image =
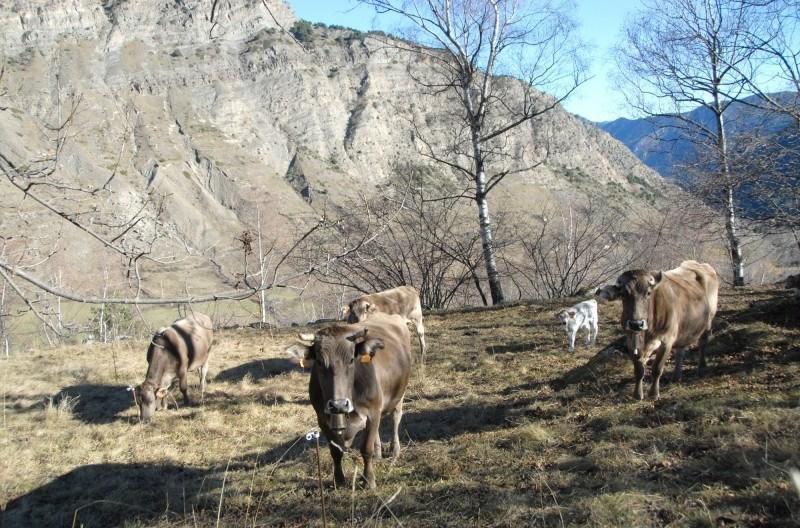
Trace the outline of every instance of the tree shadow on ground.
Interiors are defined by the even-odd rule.
[[[79,467],[10,502],[2,515],[2,526],[125,526],[135,519],[150,525],[161,519],[168,521],[186,517],[186,512],[203,508],[207,498],[202,491],[217,489],[221,483],[220,479],[205,469],[167,465],[141,464],[97,464]]]
[[[779,291],[773,293],[770,298],[752,301],[746,309],[723,310],[719,312],[723,319],[730,323],[740,323],[744,324],[762,322],[774,326],[781,326],[787,328],[800,328],[800,318],[796,317],[800,309],[800,297],[796,297],[788,292]]]
[[[65,405],[71,407],[73,416],[87,424],[108,424],[120,419],[119,414],[135,405],[130,391],[124,385],[108,385],[90,384],[84,383],[63,388],[52,398],[53,406]]]
[[[509,425],[507,418],[516,414],[516,408],[525,403],[515,402],[488,405],[484,406],[469,404],[442,409],[422,410],[409,410],[404,413],[400,428],[401,442],[407,437],[416,442],[450,439],[465,433],[481,432],[500,428]],[[386,416],[383,421],[391,423],[391,416]],[[384,440],[388,437],[381,435]]]
[[[255,360],[221,371],[214,377],[215,381],[230,382],[236,382],[241,381],[244,377],[249,375],[252,380],[255,381],[272,377],[295,370],[302,370],[287,359],[281,358],[268,358]]]

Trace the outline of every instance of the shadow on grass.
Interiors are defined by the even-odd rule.
[[[724,313],[729,322],[746,324],[760,322],[775,326],[781,326],[787,328],[800,328],[800,318],[796,317],[800,310],[800,298],[793,296],[787,292],[777,292],[771,298],[753,301],[746,310],[733,310]]]
[[[69,399],[73,399],[72,410],[73,416],[87,424],[108,424],[120,419],[118,414],[130,408],[134,405],[131,393],[127,391],[125,386],[117,385],[80,384],[62,388],[53,398],[53,405],[68,404]]]
[[[525,352],[535,352],[540,347],[541,343],[533,342],[529,342],[527,343],[511,343],[503,345],[491,345],[485,347],[485,352],[489,354],[514,353]]]
[[[96,464],[79,467],[10,502],[2,515],[2,526],[121,526],[137,520],[146,524],[161,520],[174,520],[203,507],[206,498],[202,491],[218,489],[222,481],[216,476],[212,476],[209,470],[171,465],[135,464]]]
[[[279,358],[269,358],[265,359],[254,360],[222,371],[215,376],[215,381],[232,382],[236,382],[241,381],[244,377],[249,375],[254,382],[263,379],[271,377],[294,370],[299,370],[301,369],[287,359]]]
[[[422,442],[432,440],[445,440],[467,433],[481,432],[500,428],[509,424],[506,418],[515,413],[515,408],[522,404],[516,402],[514,405],[500,404],[495,404],[483,406],[470,404],[442,409],[405,411],[400,428],[401,442],[405,437],[409,437],[416,442]],[[391,423],[391,415],[381,420]]]
[[[304,434],[286,441],[263,452],[251,453],[238,457],[230,465],[230,470],[249,470],[256,466],[261,467],[278,464],[296,460],[302,457],[306,450],[310,448],[314,444],[306,439]],[[327,444],[322,434],[320,440],[321,453],[325,456],[327,455]],[[226,469],[221,466],[220,470]]]

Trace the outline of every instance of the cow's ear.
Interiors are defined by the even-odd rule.
[[[287,348],[286,352],[289,357],[290,362],[303,368],[309,365],[305,362],[308,362],[315,360],[314,348],[313,344],[299,343],[295,343]]]
[[[365,306],[367,312],[372,313],[376,312],[376,308],[374,304],[370,303],[367,303]]]
[[[657,271],[652,273],[652,279],[651,277],[650,283],[651,287],[655,287],[656,286],[660,283],[663,278],[663,272],[661,271]]]
[[[378,338],[371,338],[356,347],[356,357],[358,357],[360,362],[365,363],[370,363],[376,352],[384,348],[384,343],[382,339]]]
[[[598,301],[603,302],[611,301],[615,300],[620,297],[621,292],[621,288],[617,285],[607,285],[598,289],[595,293],[595,297]]]
[[[155,393],[155,396],[160,399],[165,397],[167,395],[168,391],[167,389],[162,387],[163,388],[159,388]]]
[[[573,310],[569,310],[567,313],[569,318],[574,319],[577,313],[577,311]]]
[[[343,306],[341,312],[341,317],[342,319],[346,319],[350,313],[351,310],[349,305],[345,305],[347,306]]]
[[[366,339],[367,333],[367,329],[363,329],[355,332],[345,337],[347,339],[357,345],[363,343]]]

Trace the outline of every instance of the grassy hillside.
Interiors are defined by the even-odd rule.
[[[424,374],[417,368],[409,389],[401,435],[403,449],[399,461],[383,460],[377,464],[378,490],[333,490],[330,456],[323,447],[322,460],[329,526],[796,526],[800,520],[800,501],[786,470],[800,466],[800,327],[798,302],[783,291],[725,291],[709,353],[710,372],[698,378],[695,355],[689,354],[682,384],[664,383],[661,401],[632,401],[632,367],[622,356],[596,354],[617,338],[618,305],[601,306],[602,321],[598,346],[567,354],[565,332],[554,324],[555,304],[524,304],[491,311],[457,312],[427,316],[429,359]],[[139,426],[127,385],[142,382],[145,370],[145,342],[29,351],[2,360],[3,421],[0,436],[2,526],[321,526],[315,451],[304,435],[317,425],[307,398],[307,375],[281,357],[297,328],[271,334],[252,330],[226,331],[217,335],[211,366],[212,382],[203,405],[158,413],[151,426]],[[348,475],[361,466],[360,456],[351,453],[344,464]]]

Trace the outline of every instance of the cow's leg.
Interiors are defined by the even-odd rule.
[[[180,389],[183,395],[184,403],[185,406],[191,406],[191,401],[188,392],[188,373],[186,367],[181,367],[178,372],[179,384]]]
[[[399,427],[403,412],[403,397],[397,404],[393,412],[393,434],[391,447],[392,451],[392,457],[396,459],[399,457],[400,451]]]
[[[591,326],[591,345],[595,345],[598,333],[598,323],[595,321]]]
[[[682,378],[682,374],[683,364],[685,353],[687,349],[686,347],[682,347],[674,350],[675,363],[675,367],[673,375],[673,379],[676,381],[680,381]]]
[[[382,445],[380,437],[380,433],[379,429],[377,435],[376,433],[374,448],[374,452],[373,457],[377,460],[382,460]]]
[[[710,328],[704,332],[699,341],[699,351],[700,355],[699,370],[702,373],[707,367],[705,355],[707,345],[712,335],[712,329]]]
[[[329,441],[329,449],[333,460],[334,470],[334,481],[336,486],[346,486],[346,479],[342,467],[343,452],[340,448]]]
[[[645,372],[645,364],[641,357],[633,360],[634,368],[635,385],[634,392],[634,398],[639,400],[643,400],[643,390],[642,385]]]
[[[577,332],[578,331],[571,331],[568,333],[569,343],[569,352],[574,352],[575,348],[575,340]]]
[[[208,360],[201,366],[199,371],[200,375],[200,383],[201,399],[205,400],[204,399],[204,393],[206,389],[207,380],[208,364]]]
[[[361,450],[364,466],[364,479],[369,489],[375,489],[376,485],[374,471],[374,460],[373,462],[375,443],[376,437],[378,437],[378,433],[380,421],[380,410],[368,418],[367,425]]]
[[[422,320],[421,314],[418,318],[412,319],[416,329],[420,346],[421,354],[421,361],[424,366],[426,354],[425,329]]]
[[[649,397],[655,400],[658,400],[660,396],[660,381],[666,361],[670,354],[672,346],[665,343],[657,351],[653,367],[653,379],[649,393]]]
[[[645,366],[651,354],[661,346],[662,342],[657,339],[655,339],[645,344],[644,350],[639,351],[638,356],[633,358],[635,379],[634,398],[641,400],[643,399],[643,389],[642,385],[645,372]]]

